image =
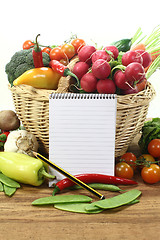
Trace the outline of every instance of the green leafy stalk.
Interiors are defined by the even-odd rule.
[[[146,75],[146,79],[148,79],[156,70],[157,69],[160,67],[160,54],[152,63],[147,71]]]
[[[139,39],[139,42],[142,41],[143,38],[146,36],[142,36],[144,37],[140,39],[139,38],[141,37],[143,33],[141,27],[139,27],[134,35],[131,40],[132,45]]]

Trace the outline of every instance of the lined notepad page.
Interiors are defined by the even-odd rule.
[[[74,175],[84,173],[99,173],[103,174],[114,175],[115,149],[116,116],[116,95],[96,94],[83,94],[69,93],[61,94],[55,93],[50,96],[49,103],[49,159],[54,163],[68,172]],[[63,175],[52,169],[50,169],[52,174],[56,175],[57,180],[64,179]]]

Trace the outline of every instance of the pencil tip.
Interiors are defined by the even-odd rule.
[[[37,156],[37,153],[33,151],[32,150],[33,155]]]

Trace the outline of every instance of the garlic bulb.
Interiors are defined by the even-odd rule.
[[[38,149],[38,143],[36,137],[31,133],[25,130],[16,130],[9,133],[7,140],[4,145],[4,151],[7,152],[13,152],[22,153],[30,156],[34,156],[33,155],[32,151],[37,151]]]

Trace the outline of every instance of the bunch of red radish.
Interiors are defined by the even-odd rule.
[[[117,92],[120,94],[136,93],[144,89],[147,81],[145,77],[145,68],[149,66],[151,62],[151,56],[148,52],[140,50],[133,51],[129,50],[130,51],[124,53],[120,60],[118,59],[119,53],[117,47],[113,46],[109,46],[105,47],[101,50],[97,50],[94,46],[90,46],[86,45],[78,52],[79,62],[76,63],[73,69],[73,73],[79,78],[80,82],[80,86],[82,90],[89,93],[94,92],[110,94],[113,94]]]

